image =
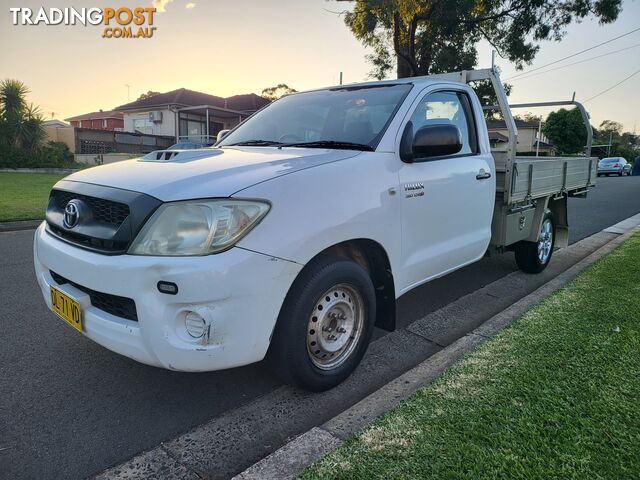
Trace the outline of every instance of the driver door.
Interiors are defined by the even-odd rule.
[[[414,133],[425,125],[452,124],[459,129],[462,139],[462,149],[457,153],[440,157],[418,158],[411,163],[402,163],[399,173],[402,198],[402,237],[403,285],[405,290],[479,259],[483,256],[489,243],[495,194],[495,183],[493,161],[490,152],[481,152],[477,134],[476,122],[470,97],[466,92],[448,88],[425,94],[415,106],[410,118]],[[476,118],[483,118],[480,111]]]

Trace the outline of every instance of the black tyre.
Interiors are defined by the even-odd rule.
[[[522,271],[529,273],[540,273],[546,268],[550,261],[552,256],[555,243],[555,225],[552,213],[547,211],[543,219],[538,241],[534,242],[520,241],[515,246],[515,259],[518,266]]]
[[[323,391],[338,385],[352,373],[360,362],[369,344],[375,323],[376,301],[374,288],[368,273],[356,262],[342,257],[328,256],[317,259],[306,266],[289,291],[281,309],[268,354],[268,360],[275,373],[286,383],[296,385],[311,391]]]

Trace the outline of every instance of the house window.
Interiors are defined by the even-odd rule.
[[[202,121],[189,119],[180,119],[179,132],[179,137],[185,137],[191,140],[198,141],[202,140],[206,134],[206,123]]]
[[[133,128],[134,132],[146,134],[153,134],[153,123],[146,118],[142,118],[138,119],[133,119]]]

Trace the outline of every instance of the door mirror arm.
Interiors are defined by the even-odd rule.
[[[413,125],[410,120],[406,125],[401,138],[400,147],[400,157],[403,162],[408,163],[413,163],[415,158],[413,152],[413,142],[414,138],[413,129]]]

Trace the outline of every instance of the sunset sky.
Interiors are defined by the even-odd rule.
[[[343,10],[346,4],[322,0],[244,0],[224,1],[182,0],[162,1],[165,11],[156,13],[154,25],[158,28],[152,39],[102,39],[102,26],[13,26],[9,7],[86,7],[151,6],[151,0],[134,3],[103,1],[99,3],[0,0],[0,79],[13,78],[23,81],[31,90],[29,100],[40,106],[47,117],[64,118],[101,109],[107,110],[127,102],[126,84],[130,84],[130,100],[149,90],[164,92],[182,87],[222,96],[253,92],[284,82],[300,91],[338,83],[339,72],[344,71],[344,83],[366,80],[370,68],[365,59],[366,51],[345,27],[341,17],[332,12]],[[548,68],[553,68],[597,56],[604,57],[526,79],[513,80],[514,89],[510,102],[569,99],[575,90],[578,100],[587,100],[640,69],[640,30],[620,39]],[[640,0],[624,0],[624,11],[613,25],[601,26],[590,20],[570,27],[562,43],[544,43],[536,60],[528,69],[538,67],[640,27]],[[640,129],[640,73],[623,84],[586,104],[595,126],[605,119],[620,121],[627,130]],[[481,44],[479,67],[490,67],[491,48]],[[503,80],[517,74],[508,61],[498,58]],[[627,47],[625,51],[604,55]]]

